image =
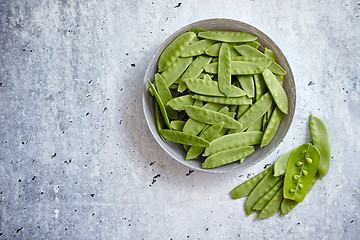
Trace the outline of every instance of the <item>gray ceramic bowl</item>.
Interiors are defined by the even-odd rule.
[[[192,23],[178,30],[164,41],[151,60],[145,73],[144,80],[144,85],[142,98],[145,117],[150,130],[158,143],[171,157],[190,168],[203,171],[217,173],[222,173],[234,171],[242,171],[258,163],[267,157],[280,143],[286,134],[291,124],[295,110],[296,98],[296,90],[293,75],[288,62],[279,48],[269,37],[259,30],[252,26],[236,20],[215,18],[200,21]],[[289,109],[288,114],[284,116],[277,132],[270,144],[265,147],[257,149],[254,153],[247,157],[241,165],[239,161],[226,165],[211,169],[201,169],[202,161],[196,160],[185,160],[186,153],[182,145],[168,141],[164,142],[158,135],[155,118],[154,98],[149,93],[147,79],[154,80],[154,75],[157,71],[157,67],[158,59],[161,53],[170,42],[179,35],[193,28],[204,28],[210,30],[215,30],[238,31],[247,32],[258,36],[260,38],[257,40],[261,45],[261,47],[266,47],[274,51],[280,64],[287,72],[284,83],[284,87],[289,100]]]

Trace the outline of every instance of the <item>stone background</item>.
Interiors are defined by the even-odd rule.
[[[0,239],[276,239],[358,239],[360,226],[360,160],[359,122],[360,118],[360,53],[359,48],[360,16],[360,2],[353,0],[305,1],[216,0],[180,1],[50,0],[2,0],[0,7]],[[245,171],[225,174],[212,174],[192,170],[171,159],[157,144],[147,127],[142,110],[141,98],[144,74],[151,57],[162,42],[177,29],[194,21],[218,17],[235,19],[253,25],[273,39],[282,50],[291,65],[297,88],[297,105],[294,120],[284,141],[266,160]],[[274,162],[280,155],[310,140],[308,121],[310,113],[322,118],[328,126],[332,143],[331,167],[327,176],[316,184],[304,201],[285,217],[278,214],[267,220],[256,220],[256,214],[247,217],[244,210],[245,199],[231,200],[228,191],[263,170],[265,165]]]

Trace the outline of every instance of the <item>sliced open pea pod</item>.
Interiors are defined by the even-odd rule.
[[[320,154],[319,150],[310,143],[306,143],[293,150],[288,161],[285,174],[284,187],[284,198],[294,200],[298,202],[302,202],[310,188],[311,184],[317,173],[320,160]]]

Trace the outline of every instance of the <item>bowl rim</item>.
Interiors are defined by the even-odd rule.
[[[296,108],[296,88],[293,74],[289,64],[284,54],[274,41],[264,33],[262,31],[247,23],[229,18],[209,18],[190,23],[178,29],[164,40],[151,58],[144,75],[144,89],[142,95],[143,110],[148,127],[156,141],[165,152],[177,161],[194,170],[203,171],[203,172],[211,172],[211,173],[230,173],[230,172],[243,171],[263,161],[278,147],[289,130],[293,120]],[[162,51],[165,49],[166,46],[182,33],[189,31],[190,29],[201,27],[201,25],[212,23],[214,22],[222,24],[229,25],[229,24],[235,24],[262,34],[261,37],[271,44],[272,48],[276,49],[276,55],[278,59],[283,59],[286,67],[282,66],[286,70],[287,74],[285,76],[284,86],[290,84],[291,89],[289,91],[291,91],[291,94],[293,96],[293,99],[288,97],[289,101],[292,100],[291,103],[294,109],[286,115],[283,115],[289,119],[288,122],[282,133],[281,139],[275,144],[263,147],[268,149],[259,159],[255,159],[252,163],[244,166],[244,164],[238,164],[238,166],[224,170],[223,167],[227,166],[228,164],[211,169],[204,169],[205,168],[197,167],[192,164],[196,160],[185,160],[185,157],[181,160],[173,156],[177,152],[171,148],[165,147],[165,142],[160,138],[156,126],[152,129],[149,117],[155,117],[150,115],[147,109],[146,94],[150,95],[148,91],[149,86],[147,81],[150,71],[152,71],[152,65],[156,67],[157,70],[158,59]],[[223,25],[220,30],[226,31],[231,28]],[[278,129],[285,123],[283,118]],[[169,141],[171,145],[180,145]],[[236,164],[237,161],[229,164]],[[289,102],[289,109],[290,109],[290,102]],[[260,36],[258,36],[260,41]],[[287,95],[290,94],[287,92]],[[277,136],[278,132],[276,133]]]

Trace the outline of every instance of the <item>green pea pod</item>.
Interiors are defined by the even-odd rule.
[[[258,39],[258,37],[252,34],[243,32],[222,31],[207,31],[205,32],[200,32],[198,33],[198,37],[219,41],[226,42],[249,42],[254,41]]]
[[[216,41],[205,39],[192,43],[186,47],[180,55],[182,57],[187,57],[200,55],[205,53],[205,50],[216,42]]]
[[[273,197],[265,206],[260,212],[258,216],[258,219],[265,219],[269,218],[279,211],[283,198],[284,200],[283,193],[283,187],[281,187]]]
[[[157,102],[164,121],[166,126],[169,128],[171,128],[170,121],[169,121],[167,113],[164,105],[155,87],[149,79],[148,78],[149,90],[154,96]]]
[[[219,89],[226,97],[230,97],[231,85],[231,56],[229,47],[228,47],[227,43],[222,43],[221,47],[220,48],[218,66],[218,85]]]
[[[276,62],[277,62],[277,58],[274,52],[266,47],[265,46],[264,53],[267,57],[272,59]]]
[[[163,119],[162,114],[159,107],[158,103],[155,100],[155,116],[157,128],[160,138],[165,142],[167,140],[160,134],[160,130],[165,128],[165,124]]]
[[[253,146],[242,146],[244,147],[240,147],[231,149],[216,153],[206,158],[202,165],[202,168],[212,168],[220,166],[240,160],[253,153],[255,150]]]
[[[285,174],[286,168],[290,155],[292,151],[292,150],[284,154],[278,158],[274,165],[274,176],[276,177],[281,176]]]
[[[189,89],[193,92],[199,94],[211,96],[219,96],[226,97],[219,89],[219,85],[217,81],[213,81],[207,77],[203,78],[205,79],[195,79],[191,78],[183,79]],[[240,97],[246,95],[246,93],[241,89],[235,86],[231,85],[229,87],[229,97]]]
[[[254,78],[255,91],[256,101],[267,92],[267,88],[263,78],[262,74],[257,74],[253,76]]]
[[[250,146],[255,145],[260,143],[263,133],[259,131],[252,131],[250,132],[242,132],[226,135],[222,137],[220,137],[211,141],[210,146],[205,149],[203,156],[208,156],[216,153],[222,151],[238,147],[245,146]]]
[[[249,98],[253,98],[255,95],[255,90],[254,81],[252,75],[239,75],[238,74],[237,79],[240,84],[242,88],[245,92],[246,94]]]
[[[242,115],[243,114],[249,109],[251,103],[248,105],[239,105],[238,110],[237,108],[237,113],[236,118],[239,119]]]
[[[207,29],[199,28],[195,28],[191,30],[189,30],[195,33],[196,34],[198,34],[200,32],[209,31]]]
[[[180,111],[184,110],[184,106],[187,105],[192,105],[194,102],[195,101],[191,94],[187,95],[185,95],[178,97],[174,98],[168,102],[168,105],[174,109],[178,111]]]
[[[244,130],[248,128],[251,124],[259,119],[267,112],[271,105],[273,100],[270,94],[271,93],[266,93],[249,108],[238,120],[242,125],[242,129]]]
[[[266,68],[270,66],[272,62],[273,61],[269,58],[265,57],[255,57],[237,56],[233,56],[231,59],[231,61],[240,61],[251,62],[255,63],[261,67],[262,68]]]
[[[275,135],[280,125],[283,114],[278,108],[275,108],[269,121],[265,129],[262,141],[260,147],[263,147],[269,144]]]
[[[278,64],[277,64],[274,60],[268,68],[272,73],[280,75],[286,75],[286,71]]]
[[[190,117],[196,120],[204,123],[213,125],[217,123],[222,121],[226,124],[224,126],[225,128],[234,129],[241,129],[241,125],[239,122],[232,118],[224,114],[213,111],[206,109],[194,106],[189,105],[184,107],[186,112],[189,116]]]
[[[254,122],[250,125],[246,131],[248,132],[249,131],[262,131],[263,119],[264,118],[260,118]]]
[[[167,86],[164,80],[160,75],[161,74],[157,73],[154,78],[155,78],[155,85],[159,95],[165,106],[168,116],[173,119],[177,119],[178,118],[178,114],[176,110],[172,109],[171,107],[166,104],[173,98],[169,88]]]
[[[320,159],[319,168],[318,172],[320,176],[320,178],[323,178],[327,173],[329,171],[330,163],[331,147],[329,134],[326,126],[324,122],[319,118],[311,114],[310,117],[310,128],[312,139],[313,145],[319,149],[320,153]]]
[[[182,131],[183,128],[185,124],[185,122],[181,120],[173,120],[175,121],[171,121],[170,126],[171,124],[171,129],[178,131]]]
[[[260,57],[267,58],[267,56],[258,50],[252,47],[253,46],[245,45],[237,45],[239,46],[235,46],[235,50],[239,52],[242,56],[249,57],[254,57],[252,58]]]
[[[253,210],[256,210],[261,211],[266,205],[274,196],[279,190],[283,185],[283,179],[281,179],[266,193],[257,201],[253,207]]]
[[[310,143],[306,143],[293,150],[288,161],[285,174],[284,187],[284,198],[294,200],[298,202],[302,202],[310,188],[312,182],[318,170],[320,159],[320,154],[319,150]]]
[[[209,142],[205,140],[202,138],[189,134],[177,131],[169,130],[165,129],[167,130],[160,130],[160,133],[168,140],[176,143],[185,144],[189,145],[194,146],[206,147],[209,146]]]
[[[164,79],[168,87],[169,87],[179,79],[179,78],[185,71],[188,67],[193,61],[193,58],[191,57],[187,57],[189,58],[178,58],[171,66],[161,73],[162,78]]]
[[[187,87],[185,83],[185,82],[182,81],[182,79],[187,78],[198,78],[199,76],[203,71],[203,67],[209,64],[210,63],[212,58],[207,56],[198,56],[189,66],[184,73],[179,81],[178,90],[178,92],[183,92],[185,91]]]
[[[281,213],[283,216],[289,213],[299,202],[292,200],[284,198],[281,204],[280,210],[281,208]],[[319,178],[318,174],[313,180],[311,185],[310,187],[310,191],[312,188],[315,184]]]
[[[252,100],[249,98],[245,96],[239,97],[227,97],[229,98],[224,97],[208,96],[196,94],[192,97],[195,99],[202,100],[202,101],[215,103],[229,105],[250,105],[252,104]]]
[[[236,199],[248,196],[262,179],[263,179],[268,172],[272,171],[273,167],[274,166],[270,166],[270,167],[263,171],[262,172],[246,181],[235,188],[230,192],[233,199]]]
[[[252,214],[254,212],[253,207],[258,200],[267,192],[279,181],[280,177],[274,177],[273,174],[273,167],[272,170],[267,173],[264,177],[257,185],[250,194],[247,199],[245,204],[245,208],[248,215]]]
[[[202,132],[199,136],[200,137],[210,142],[214,139],[216,138],[216,137],[220,132],[224,125],[224,122],[220,122],[216,124],[212,126],[211,126]],[[206,148],[202,147],[196,146],[191,146],[188,151],[186,155],[186,160],[197,158],[204,150]]]
[[[259,74],[263,72],[263,68],[260,67],[257,63],[244,61],[231,61],[231,69],[230,71],[231,75],[248,75]],[[204,67],[205,72],[213,74],[218,74],[218,62],[213,62]]]
[[[280,109],[280,111],[287,115],[288,111],[288,99],[286,93],[284,89],[274,75],[269,69],[265,69],[263,73],[264,80],[270,92],[273,97],[274,101],[279,109]]]
[[[196,36],[196,34],[192,32],[187,32],[182,34],[175,39],[166,47],[162,53],[159,58],[158,65],[159,72],[162,72],[171,66],[179,57],[181,53],[190,43]]]

